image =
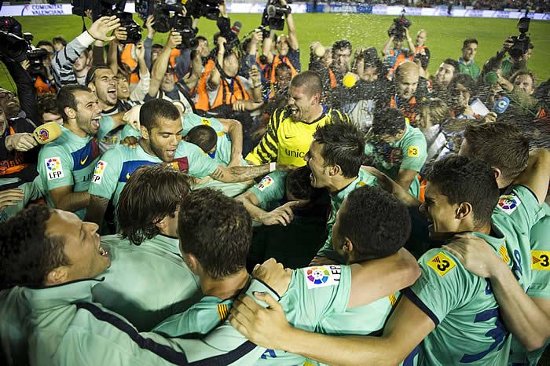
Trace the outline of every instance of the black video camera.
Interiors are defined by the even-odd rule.
[[[127,33],[127,37],[125,41],[120,41],[121,44],[136,44],[141,40],[142,36],[141,31],[141,27],[134,21],[131,13],[125,12],[115,12],[111,15],[116,15],[119,20],[120,18],[120,23],[121,27],[124,27]],[[108,13],[104,15],[109,15]]]
[[[289,5],[282,6],[279,0],[269,0],[263,13],[262,17],[262,21],[261,26],[268,27],[273,30],[283,30],[284,28],[285,17],[291,13],[291,9]]]
[[[82,17],[86,17],[86,12],[91,9],[92,13],[92,20],[94,21],[98,19],[103,16],[112,15],[113,11],[118,12],[123,12],[126,4],[126,0],[102,0],[98,1],[88,0],[71,0],[72,9],[72,13]]]
[[[524,55],[528,51],[530,43],[530,39],[527,34],[529,30],[530,20],[528,16],[528,10],[526,10],[525,15],[519,19],[517,26],[518,30],[520,34],[517,36],[511,36],[510,38],[513,43],[512,47],[508,51],[508,52],[512,58],[517,59]]]
[[[205,0],[201,1],[195,0],[188,0],[186,4],[187,11],[187,15],[197,18],[204,17],[211,20],[217,20],[220,14],[219,7],[223,2],[223,0]]]
[[[392,24],[388,30],[388,36],[393,37],[399,40],[404,40],[406,36],[406,30],[411,26],[412,22],[405,17],[405,9],[403,9],[400,17],[394,19]]]

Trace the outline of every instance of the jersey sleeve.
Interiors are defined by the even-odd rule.
[[[286,179],[287,173],[280,171],[275,171],[262,178],[263,179],[248,190],[255,195],[259,202],[261,208],[265,210],[270,202],[275,202],[280,201],[284,198],[285,194]]]
[[[276,110],[272,115],[268,124],[266,133],[255,148],[247,155],[245,159],[256,165],[268,163],[277,160],[279,143],[277,133],[281,120],[284,119],[284,110]]]
[[[50,146],[46,145],[40,152],[37,167],[38,172],[42,179],[46,191],[50,191],[60,187],[73,186],[74,184],[74,180],[72,172],[74,163],[72,156],[65,151],[61,146]]]
[[[140,131],[137,130],[129,125],[125,125],[122,130],[121,133],[121,141],[130,136],[135,137],[139,139],[141,136],[141,135]]]
[[[203,178],[208,176],[212,174],[217,168],[219,164],[213,159],[212,159],[207,155],[197,146],[189,143],[190,144],[186,144],[187,154],[188,154],[189,166],[188,175],[198,178]]]
[[[122,157],[119,149],[115,148],[105,152],[96,165],[92,179],[88,190],[89,194],[104,198],[110,200],[116,190],[116,189],[122,169]]]
[[[550,299],[550,207],[545,203],[547,215],[538,222],[532,227],[530,235],[531,243],[531,284],[527,292],[530,297],[537,297],[546,299]]]
[[[522,233],[528,234],[532,226],[544,216],[544,209],[542,205],[540,205],[534,193],[528,188],[522,185],[515,185],[509,194],[501,195],[493,214],[508,216]]]
[[[336,312],[340,313],[346,310],[349,299],[351,288],[351,270],[349,266],[335,265],[324,265],[322,266],[315,266],[298,269],[294,271],[294,276],[290,284],[289,289],[286,294],[282,297],[281,302],[285,308],[293,309],[292,319],[288,319],[294,324],[293,325],[303,329],[314,329],[322,319],[331,313]]]
[[[196,114],[192,113],[185,113],[182,117],[182,135],[186,136],[192,128],[201,125],[206,125],[211,127],[218,133],[224,133],[224,128],[222,124],[218,119],[214,118],[210,118],[202,117]]]
[[[421,269],[421,276],[411,287],[403,290],[404,295],[408,298],[427,315],[430,317],[436,326],[444,319],[449,312],[469,300],[472,286],[470,285],[471,281],[477,279],[473,275],[469,274],[455,257],[447,251],[440,249],[432,249],[424,254],[418,261]]]
[[[427,158],[427,147],[426,140],[423,134],[415,134],[403,145],[402,149],[402,153],[403,159],[400,166],[400,169],[407,170],[413,170],[419,172],[422,168]]]
[[[114,129],[114,121],[112,117],[110,116],[102,116],[100,120],[100,125],[99,130],[97,134],[97,138],[100,142],[108,133]]]

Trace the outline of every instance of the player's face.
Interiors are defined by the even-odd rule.
[[[44,123],[55,122],[59,124],[59,125],[63,125],[63,120],[61,116],[62,115],[46,112],[42,114],[42,118]]]
[[[117,101],[117,81],[115,76],[113,72],[109,69],[98,69],[95,73],[94,80],[93,84],[95,89],[96,94],[99,100],[104,104],[111,107],[115,105]]]
[[[429,227],[430,237],[433,238],[444,237],[449,234],[458,232],[459,230],[460,221],[457,217],[456,213],[458,209],[458,204],[450,204],[447,197],[441,193],[438,187],[428,182],[426,187],[425,196],[425,200],[420,209],[426,216],[431,223]]]
[[[0,88],[0,107],[3,108],[7,118],[11,118],[17,116],[20,110],[20,104],[18,99],[12,92],[2,88]]]
[[[448,64],[442,63],[436,73],[434,77],[436,82],[442,86],[448,86],[450,82],[454,76],[454,72],[455,70],[453,66]]]
[[[312,172],[310,175],[311,185],[316,188],[322,188],[327,187],[328,183],[328,168],[325,164],[324,159],[321,154],[322,150],[322,145],[315,141],[313,141],[310,146],[309,150],[305,157],[307,164]]]
[[[166,118],[160,118],[148,134],[149,140],[148,138],[149,147],[154,154],[164,162],[170,162],[174,160],[176,150],[179,143],[182,139],[181,135],[182,129],[181,121],[179,118],[174,120]]]
[[[78,126],[82,131],[91,136],[96,135],[100,127],[101,109],[98,102],[98,98],[92,92],[84,91],[75,91],[75,97],[77,101],[76,120]]]
[[[88,58],[86,53],[84,51],[76,60],[74,64],[73,65],[73,69],[75,72],[79,72],[84,70],[88,65]]]
[[[285,70],[281,71],[276,71],[276,84],[278,89],[281,90],[286,90],[289,86],[292,76],[291,72],[288,70]]]
[[[54,210],[51,216],[46,222],[46,235],[50,237],[60,237],[64,244],[63,252],[68,260],[69,264],[63,266],[67,275],[64,282],[96,277],[107,269],[110,265],[110,259],[107,252],[100,246],[100,237],[98,233],[98,225],[94,223],[84,222],[73,213],[60,210]]]
[[[473,60],[477,52],[478,45],[475,43],[471,43],[462,49],[462,56],[463,60],[468,62],[471,60]]]
[[[116,78],[117,86],[117,97],[122,100],[127,100],[130,96],[130,92],[129,83],[127,79],[124,75],[120,74],[118,74]]]
[[[419,77],[418,71],[407,71],[400,74],[398,78],[396,78],[397,83],[396,86],[396,90],[398,97],[404,100],[408,100],[414,96],[418,87]]]
[[[318,105],[319,95],[311,95],[307,91],[305,86],[297,87],[291,85],[289,89],[289,95],[288,106],[291,112],[292,118],[296,121],[302,121],[306,122],[314,106]]]

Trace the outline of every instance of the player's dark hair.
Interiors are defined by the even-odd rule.
[[[141,107],[139,116],[140,120],[140,124],[150,131],[157,125],[157,121],[161,118],[164,118],[173,120],[180,119],[180,113],[176,106],[172,103],[166,100],[158,98],[159,99],[153,99],[146,102]]]
[[[311,186],[310,173],[311,175],[311,170],[307,165],[290,171],[287,176],[285,181],[286,191],[287,195],[290,195],[294,198],[300,200],[310,200],[314,196],[315,188]]]
[[[326,165],[337,165],[341,167],[343,177],[349,178],[356,177],[363,160],[365,143],[363,133],[353,124],[340,121],[328,124],[318,128],[313,135],[315,141],[323,146],[321,153]]]
[[[347,197],[343,208],[338,213],[339,229],[339,238],[348,238],[353,244],[355,255],[357,261],[386,257],[396,252],[405,245],[411,230],[411,220],[406,206],[387,192],[375,187],[363,186],[352,191]],[[375,209],[370,211],[369,207]]]
[[[305,90],[308,95],[311,96],[322,93],[323,89],[322,88],[322,83],[321,79],[317,73],[313,71],[305,71],[293,77],[291,81],[291,87],[305,87]]]
[[[40,48],[40,46],[48,46],[54,48],[53,43],[47,40],[40,40],[36,45],[37,48]]]
[[[397,109],[389,108],[375,111],[372,124],[371,131],[374,135],[379,136],[387,134],[387,135],[394,136],[403,131],[406,127],[406,123],[405,118],[401,111]]]
[[[161,165],[143,166],[134,172],[121,192],[116,213],[121,235],[136,245],[140,245],[144,240],[152,238],[160,233],[156,224],[167,216],[173,216],[182,200],[186,197],[190,190],[188,176],[180,171]]]
[[[447,197],[450,204],[457,204],[468,202],[472,207],[474,221],[476,225],[481,226],[490,223],[493,210],[497,203],[499,195],[499,191],[493,171],[489,164],[478,159],[472,159],[467,157],[451,155],[435,162],[428,171],[426,177],[429,183],[436,186],[443,195]]]
[[[529,154],[529,140],[518,127],[510,124],[494,123],[475,125],[471,124],[466,127],[464,137],[467,147],[463,152],[468,156],[485,161],[492,167],[497,168],[502,172],[504,178],[512,180],[518,177],[520,173],[524,171],[527,165]]]
[[[69,264],[69,260],[64,253],[64,243],[61,237],[55,236],[46,236],[46,221],[50,219],[52,212],[46,205],[33,205],[21,211],[4,223],[0,224],[0,289],[10,288],[14,286],[39,287],[43,286],[48,273],[57,267]]]
[[[289,65],[283,62],[282,62],[278,64],[275,69],[275,73],[277,76],[277,73],[282,72],[291,72],[291,69]]]
[[[215,279],[220,279],[233,274],[246,267],[246,260],[252,238],[252,219],[241,203],[216,190],[206,188],[190,192],[180,206],[178,222],[178,230],[181,250],[185,253],[194,254],[204,271],[211,277]]]
[[[75,96],[75,92],[79,91],[88,92],[92,91],[86,86],[75,84],[66,85],[61,88],[57,96],[57,107],[64,121],[66,122],[69,119],[64,110],[67,107],[77,110],[77,100]]]
[[[209,153],[215,147],[217,143],[217,135],[215,130],[211,126],[203,125],[199,125],[192,128],[188,133],[185,138],[186,141],[194,144],[200,147],[205,153]]]
[[[345,39],[341,40],[339,40],[334,42],[332,46],[332,51],[334,52],[337,50],[343,49],[347,49],[352,50],[352,46],[351,42]]]
[[[112,71],[110,67],[103,65],[96,65],[91,67],[88,71],[86,75],[85,85],[88,85],[93,82],[95,83],[96,77],[99,70],[103,70]]]

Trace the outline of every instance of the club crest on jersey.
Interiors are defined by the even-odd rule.
[[[62,165],[60,157],[52,157],[50,158],[46,158],[45,161],[46,171],[48,180],[52,180],[59,179],[64,177],[64,174]]]
[[[504,212],[509,215],[513,213],[521,203],[520,199],[517,196],[513,195],[502,195],[499,199],[497,206]]]
[[[274,180],[268,175],[266,175],[259,183],[257,187],[260,191],[264,191],[265,189],[273,184]]]
[[[455,262],[448,256],[442,252],[440,252],[437,254],[429,260],[428,259],[427,265],[433,270],[440,276],[444,276],[451,270],[456,266]]]
[[[546,271],[550,271],[550,251],[532,250],[531,252],[532,262],[531,267],[533,270]]]
[[[106,167],[108,163],[106,161],[100,160],[97,164],[95,168],[92,180],[93,183],[100,184],[103,178],[104,172]]]
[[[330,286],[334,286],[338,284],[340,280],[341,274],[341,267],[337,265],[331,265],[329,266],[318,266],[308,267],[303,269],[306,283],[308,289]]]

